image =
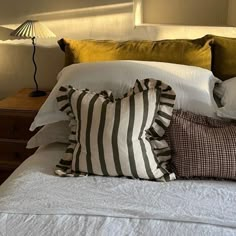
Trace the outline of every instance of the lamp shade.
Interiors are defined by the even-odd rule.
[[[55,37],[57,36],[42,23],[38,21],[34,20],[27,20],[18,27],[18,28],[11,32],[11,36],[26,38],[48,38]]]

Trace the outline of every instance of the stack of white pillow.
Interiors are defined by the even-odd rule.
[[[86,88],[97,91],[106,90],[111,90],[115,97],[120,97],[128,91],[134,84],[137,79],[141,80],[147,78],[152,78],[160,80],[169,85],[173,88],[176,94],[176,100],[175,109],[180,109],[198,114],[216,118],[223,117],[232,118],[236,118],[236,104],[234,101],[234,96],[236,89],[236,77],[223,83],[213,75],[211,71],[197,67],[191,66],[168,63],[143,61],[110,61],[108,62],[86,63],[74,64],[64,68],[58,75],[58,81],[48,98],[39,111],[30,128],[31,132],[38,127],[44,126],[28,143],[28,148],[33,148],[55,142],[68,143],[69,126],[68,117],[63,113],[59,111],[56,99],[60,87],[64,85],[70,85],[76,88],[82,89]],[[215,92],[220,98],[223,106],[219,109],[213,97],[213,91],[215,87]]]

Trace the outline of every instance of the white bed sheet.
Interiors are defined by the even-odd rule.
[[[135,180],[123,178],[95,177],[63,178],[55,176],[53,172],[55,165],[61,157],[66,147],[62,144],[54,144],[39,149],[36,153],[24,162],[0,188],[0,236],[31,235],[106,235],[205,235],[236,235],[236,183],[231,181],[177,181],[165,183]]]

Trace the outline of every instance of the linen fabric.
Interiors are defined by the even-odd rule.
[[[39,130],[35,135],[33,135],[27,143],[27,148],[29,149],[38,147],[58,142],[59,143],[64,143],[68,144],[69,142],[68,138],[70,134],[69,121],[60,121],[50,124],[46,125]]]
[[[217,116],[221,117],[222,118],[226,118],[235,120],[236,118],[236,98],[235,94],[236,90],[236,77],[235,77],[226,81],[222,81],[224,82],[220,84],[214,89],[214,92],[216,95],[220,100],[221,105],[217,110]]]
[[[174,111],[172,118],[171,123],[166,132],[166,136],[172,152],[172,163],[174,167],[174,171],[178,177],[184,177],[188,178],[195,177],[208,177],[228,179],[236,179],[236,125],[226,121],[214,119],[207,117],[198,115],[188,112],[178,111]]]
[[[159,78],[165,83],[170,85],[176,93],[176,97],[175,108],[200,114],[212,117],[216,117],[216,112],[217,106],[213,97],[213,89],[216,83],[220,81],[219,79],[215,78],[211,71],[197,67],[159,62],[137,61],[112,61],[108,62],[84,63],[79,64],[75,64],[64,68],[58,75],[58,81],[36,116],[29,130],[33,130],[38,127],[63,120],[68,120],[68,116],[64,113],[59,111],[56,99],[60,87],[69,84],[76,88],[87,88],[94,91],[111,90],[115,98],[121,97],[132,87],[137,79],[141,80],[147,78]]]
[[[172,181],[165,183],[153,181],[144,181],[122,178],[91,176],[80,178],[61,178],[52,174],[55,166],[66,149],[66,145],[57,143],[40,148],[30,157],[26,159],[0,187],[0,235],[30,235],[44,236],[59,235],[98,235],[109,236],[146,235],[150,236],[163,235],[175,235],[188,236],[205,235],[210,236],[227,235],[236,235],[236,197],[236,186],[234,181],[194,180],[184,180]]]
[[[60,47],[65,53],[65,66],[67,66],[75,63],[104,61],[121,60],[130,60],[153,61],[167,62],[172,63],[196,66],[207,69],[211,69],[211,48],[210,44],[211,40],[207,40],[197,39],[193,40],[183,39],[179,39],[155,41],[137,40],[123,41],[101,40],[79,40],[62,38],[58,43]]]
[[[76,176],[80,174],[91,174],[109,176],[123,176],[143,179],[160,180],[171,180],[175,178],[174,174],[168,171],[168,162],[171,158],[170,154],[170,150],[166,142],[163,138],[164,133],[170,122],[175,99],[175,94],[171,87],[158,80],[150,79],[146,79],[142,81],[137,80],[135,86],[121,99],[114,100],[111,93],[104,91],[97,93],[86,90],[80,90],[70,87],[60,87],[61,94],[57,98],[59,104],[60,110],[68,114],[71,119],[71,135],[69,139],[71,143],[68,147],[65,155],[57,166],[56,174],[63,176]]]

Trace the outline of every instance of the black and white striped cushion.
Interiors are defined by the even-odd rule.
[[[56,173],[60,176],[78,176],[82,174],[91,174],[107,176],[125,176],[143,179],[162,180],[168,180],[175,179],[175,175],[168,170],[168,162],[170,159],[170,150],[167,143],[163,138],[166,129],[169,125],[175,99],[175,95],[172,88],[158,80],[150,79],[146,79],[142,81],[136,81],[135,86],[121,99],[114,100],[111,93],[104,91],[100,93],[92,92],[88,90],[78,90],[69,86],[60,88],[60,94],[57,99],[61,111],[66,112],[71,119],[70,127],[71,127],[70,144],[66,151],[65,155],[57,166]]]

